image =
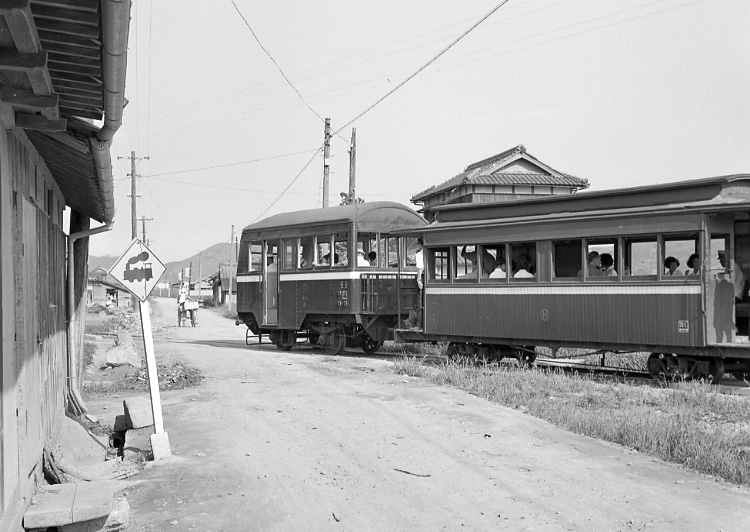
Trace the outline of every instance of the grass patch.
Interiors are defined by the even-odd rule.
[[[737,484],[750,484],[750,401],[745,397],[720,394],[715,387],[703,382],[681,383],[664,388],[617,382],[603,382],[588,374],[570,375],[557,370],[543,370],[512,365],[480,362],[474,359],[456,359],[438,364],[427,364],[424,358],[406,355],[395,363],[395,371],[424,378],[439,385],[454,387],[490,401],[521,410],[571,431],[625,446]]]

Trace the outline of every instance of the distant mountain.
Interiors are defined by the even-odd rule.
[[[219,272],[219,263],[229,263],[230,259],[230,243],[215,244],[196,254],[183,260],[170,262],[165,264],[167,270],[162,278],[162,282],[167,282],[174,283],[178,282],[180,272],[187,274],[187,270],[192,264],[192,269],[190,277],[190,281],[197,281],[199,276],[203,280]],[[233,257],[236,262],[236,251],[233,251]]]
[[[190,280],[194,282],[198,280],[199,274],[201,279],[205,279],[217,273],[220,263],[229,263],[230,257],[230,243],[217,243],[198,253],[183,260],[166,263],[166,271],[160,282],[178,283],[180,272],[184,272],[187,278],[187,269],[192,266]],[[119,257],[115,256],[89,256],[88,270],[90,272],[98,268],[111,268]],[[236,262],[236,250],[233,255]]]
[[[99,268],[103,268],[108,270],[112,267],[119,257],[117,256],[110,256],[108,255],[99,257],[90,255],[88,263],[88,271],[92,271]]]

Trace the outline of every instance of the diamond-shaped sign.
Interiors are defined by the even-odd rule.
[[[165,265],[155,257],[149,248],[138,239],[134,239],[133,243],[111,268],[108,273],[121,283],[129,292],[142,301],[146,301],[148,296],[166,270]]]

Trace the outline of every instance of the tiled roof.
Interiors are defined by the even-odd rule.
[[[522,144],[486,159],[471,164],[461,173],[443,182],[413,196],[410,200],[414,203],[422,201],[426,198],[465,184],[506,185],[529,185],[562,186],[580,189],[588,188],[588,181],[571,175],[556,171],[527,152]],[[526,160],[542,169],[547,169],[549,173],[536,172],[502,171],[503,166],[513,158]]]

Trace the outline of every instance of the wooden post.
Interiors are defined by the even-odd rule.
[[[148,300],[140,302],[140,311],[143,337],[148,373],[150,394],[155,433],[150,436],[154,460],[158,460],[170,456],[171,452],[168,435],[164,430],[157,371],[152,333],[152,329],[150,317],[150,306]]]

